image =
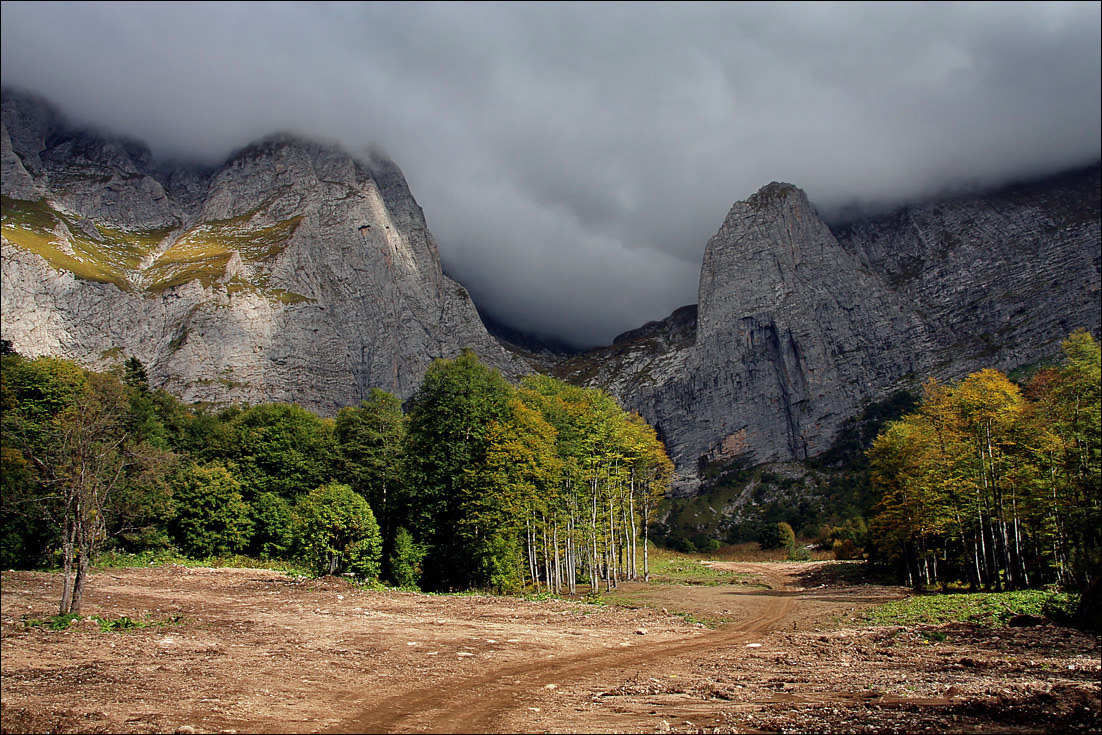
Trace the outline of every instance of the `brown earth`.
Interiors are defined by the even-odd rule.
[[[24,619],[52,616],[60,592],[57,574],[3,572],[0,612],[0,728],[5,732],[642,732],[1097,732],[1102,726],[1099,639],[1059,626],[989,629],[960,624],[914,629],[860,625],[851,620],[856,610],[906,595],[902,588],[843,582],[828,562],[803,563],[711,563],[717,568],[741,573],[741,584],[698,586],[623,584],[611,594],[618,605],[478,596],[443,596],[360,589],[341,579],[304,580],[265,570],[166,567],[98,572],[92,579],[84,614],[168,623],[119,633],[103,631],[91,620],[62,633],[25,625]],[[696,620],[723,621],[714,630]]]

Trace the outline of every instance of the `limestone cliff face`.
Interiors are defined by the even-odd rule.
[[[1060,341],[1076,328],[1100,331],[1100,279],[1099,172],[1097,167],[1055,179],[981,196],[959,198],[831,228],[817,214],[802,191],[788,184],[771,183],[746,201],[735,204],[717,234],[706,244],[694,329],[686,323],[687,307],[664,321],[619,337],[613,345],[571,358],[556,367],[561,376],[606,388],[657,426],[678,468],[678,489],[688,493],[698,485],[701,466],[710,461],[782,461],[813,456],[829,447],[842,421],[901,386],[913,389],[928,374],[951,380],[985,366],[1008,370],[1052,355]]]
[[[1052,356],[1057,343],[1078,327],[1098,331],[1100,307],[1100,273],[1102,269],[1102,177],[1097,166],[1042,180],[1010,187],[980,196],[960,197],[905,209],[890,215],[861,220],[835,228],[839,243],[882,279],[884,283],[913,305],[935,336],[937,352],[931,363],[938,371],[959,374],[995,364],[1007,369]]]
[[[464,290],[442,274],[434,241],[399,169],[381,156],[354,157],[333,146],[276,135],[245,148],[214,169],[160,166],[140,143],[68,128],[60,115],[38,99],[4,91],[0,145],[3,178],[2,333],[22,354],[60,354],[103,369],[132,354],[145,363],[153,380],[188,401],[293,401],[327,414],[379,387],[405,397],[414,392],[431,360],[471,346],[485,361],[513,377],[527,369],[487,333]],[[705,463],[783,461],[813,456],[829,447],[843,421],[899,387],[915,388],[923,377],[957,378],[982,367],[1012,368],[1053,355],[1060,340],[1079,327],[1099,333],[1102,251],[1100,174],[1097,166],[1056,178],[976,196],[959,197],[831,227],[823,221],[799,188],[773,182],[733,208],[705,250],[697,304],[621,336],[610,346],[567,358],[549,351],[531,358],[537,367],[579,383],[604,387],[656,425],[678,467],[678,489],[691,492]]]
[[[521,366],[486,333],[465,291],[441,273],[436,245],[399,169],[381,157],[354,158],[337,147],[277,135],[243,149],[215,170],[157,167],[144,146],[93,133],[69,131],[58,114],[39,100],[5,91],[3,101],[3,336],[25,355],[58,354],[101,368],[133,354],[145,363],[153,381],[189,401],[293,401],[326,414],[357,400],[373,386],[407,397],[415,390],[431,360],[471,346],[483,360],[514,376]]]

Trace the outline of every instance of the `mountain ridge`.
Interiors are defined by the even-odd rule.
[[[513,345],[519,335],[478,311],[464,288],[444,275],[435,241],[398,166],[381,155],[351,156],[335,145],[277,133],[236,150],[220,166],[162,166],[141,143],[65,127],[61,115],[34,98],[3,91],[3,336],[25,354],[60,354],[100,368],[131,354],[146,363],[152,380],[188,401],[295,401],[327,415],[378,387],[408,398],[431,361],[469,347],[510,378],[535,370],[608,391],[655,426],[677,464],[679,492],[694,492],[708,464],[785,461],[813,456],[828,449],[844,421],[900,387],[914,389],[926,375],[949,380],[981,367],[1010,368],[1037,360],[1075,328],[1099,332],[1101,168],[1097,165],[976,195],[925,202],[864,219],[830,225],[797,186],[774,181],[731,208],[704,250],[697,303],[617,336],[611,345],[573,354],[539,339]]]

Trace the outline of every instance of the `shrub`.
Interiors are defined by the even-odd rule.
[[[404,528],[399,528],[394,543],[394,550],[388,561],[390,579],[398,587],[413,588],[417,586],[421,575],[421,563],[425,554],[424,548],[415,542],[411,533]]]
[[[797,544],[792,544],[787,547],[787,552],[786,561],[811,561],[811,556],[810,551],[803,545]]]
[[[693,542],[686,538],[680,537],[673,542],[672,548],[676,551],[683,553],[696,553],[697,549]]]
[[[848,539],[834,541],[832,548],[835,560],[848,560],[859,559],[861,555],[861,551],[853,541]]]
[[[254,532],[249,551],[263,559],[284,558],[291,548],[293,540],[290,504],[283,498],[273,493],[265,492],[259,494],[250,506]]]
[[[223,465],[213,463],[203,466],[191,466],[184,471],[174,493],[176,516],[172,524],[173,536],[178,545],[189,555],[201,558],[216,555],[234,554],[244,549],[251,533],[252,523],[249,518],[249,507],[242,498],[240,483]]]
[[[362,579],[374,579],[380,574],[381,536],[373,514],[367,502],[347,485],[332,483],[317,488],[301,500],[296,509],[295,536],[305,560],[317,575],[334,574],[346,569]]]
[[[760,549],[767,550],[785,548],[794,545],[795,541],[795,534],[791,526],[786,522],[771,524],[766,524],[759,531],[759,539]]]

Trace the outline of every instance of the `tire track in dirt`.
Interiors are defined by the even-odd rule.
[[[754,590],[746,598],[765,601],[764,608],[757,614],[735,623],[729,623],[710,633],[623,651],[594,651],[505,666],[487,674],[448,681],[386,699],[335,731],[340,732],[452,732],[485,733],[502,731],[499,721],[537,698],[550,683],[560,688],[565,684],[581,685],[586,682],[621,681],[638,672],[656,669],[663,660],[750,641],[759,634],[774,629],[786,621],[795,609],[798,592],[794,591],[790,577],[768,567],[742,564],[739,569],[750,568],[768,580],[770,591]],[[733,593],[730,586],[710,588],[716,595]]]

